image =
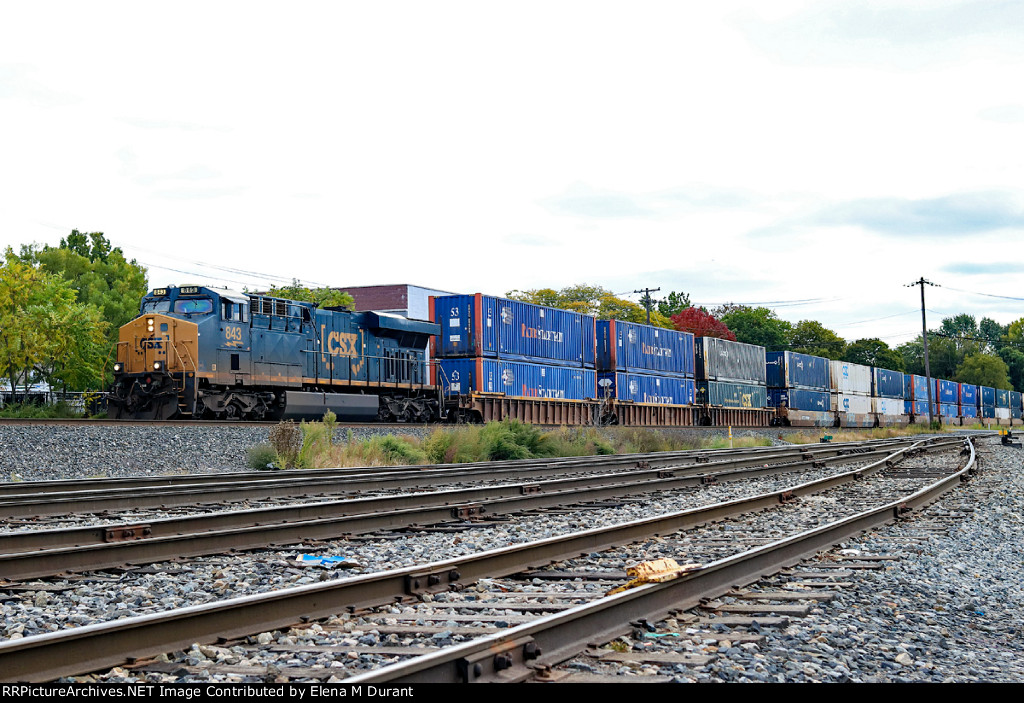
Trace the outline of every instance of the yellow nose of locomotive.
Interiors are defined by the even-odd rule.
[[[117,358],[114,368],[115,374],[134,374],[154,372],[178,373],[195,370],[198,336],[198,327],[195,323],[159,314],[142,315],[121,327],[117,349]]]

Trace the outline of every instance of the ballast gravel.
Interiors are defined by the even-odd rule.
[[[868,554],[899,555],[882,570],[860,572],[834,602],[816,604],[808,617],[793,620],[784,630],[764,630],[765,641],[757,645],[710,639],[693,645],[696,653],[715,653],[716,659],[705,666],[614,666],[572,661],[578,669],[619,675],[625,683],[638,674],[657,675],[679,682],[835,681],[840,682],[963,681],[1024,682],[1024,641],[1021,614],[1024,567],[1024,451],[999,447],[990,440],[982,444],[982,475],[938,501],[927,513],[967,511],[967,517],[948,520],[949,533],[920,528],[926,515],[885,531],[870,533],[841,546]],[[177,573],[105,574],[91,580],[52,580],[25,591],[0,591],[0,639],[18,638],[86,624],[350,575],[343,569],[295,568],[286,561],[295,549],[244,555],[198,559],[170,567]],[[361,565],[360,573],[446,558],[459,554],[543,537],[596,523],[594,512],[558,515],[456,535],[422,534],[395,540],[365,540],[342,543],[330,553],[348,556]],[[687,494],[600,512],[601,518],[616,522],[747,494],[732,484]],[[242,658],[242,653],[204,646],[187,653],[192,664]],[[295,632],[260,634],[264,644],[287,648],[306,637]],[[763,479],[750,491],[788,486],[812,478],[811,474]],[[277,653],[281,666],[341,666],[340,662],[316,662],[304,656]],[[349,638],[391,644],[398,643],[358,629]],[[638,635],[624,641],[635,650],[650,647],[654,641]],[[410,646],[452,641],[444,632]],[[36,479],[63,478],[42,470]],[[319,625],[313,624],[306,635],[315,639]]]

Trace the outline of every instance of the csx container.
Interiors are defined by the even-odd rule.
[[[893,371],[876,367],[872,367],[871,373],[872,379],[872,395],[876,397],[887,398],[893,398],[904,399],[904,374],[901,372]]]
[[[696,400],[698,404],[730,408],[762,408],[767,407],[767,394],[765,386],[739,383],[707,381],[697,381]]]
[[[834,360],[830,361],[830,382],[832,391],[843,394],[860,394],[870,396],[871,392],[871,371],[870,367],[843,361]]]
[[[693,405],[695,398],[695,383],[693,379],[674,376],[659,376],[618,372],[598,372],[598,396],[604,397],[605,387],[612,398],[635,403],[651,403],[663,405]],[[606,387],[600,386],[603,380],[611,381]]]
[[[593,367],[595,360],[595,318],[574,312],[479,294],[437,297],[433,299],[432,320],[442,328],[435,344],[435,356],[440,358],[483,357]]]
[[[700,337],[695,340],[695,356],[696,378],[700,380],[764,385],[766,381],[766,357],[764,347],[711,337]],[[756,405],[747,407],[765,407]]]
[[[575,400],[592,399],[596,397],[596,373],[593,369],[479,358],[465,359],[441,359],[436,380],[447,396],[466,395],[473,392],[503,394],[510,397]]]
[[[941,404],[956,404],[958,401],[958,388],[955,382],[943,379],[935,379],[934,384],[933,393],[935,394],[933,400]]]
[[[615,371],[635,373],[653,373],[659,376],[674,375],[692,378],[694,374],[694,336],[690,333],[616,320],[598,320],[596,324],[597,344],[597,367],[599,371]]]
[[[830,395],[828,391],[820,391],[796,388],[769,388],[767,392],[768,405],[772,407],[787,407],[794,410],[825,412],[830,412]]]
[[[829,360],[821,357],[786,351],[766,352],[766,383],[769,387],[778,388],[800,388],[816,390],[829,390]]]
[[[968,406],[977,407],[978,403],[978,386],[972,384],[963,383],[959,384],[960,390],[959,397],[959,401],[962,406]]]

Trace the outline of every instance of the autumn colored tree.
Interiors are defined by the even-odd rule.
[[[695,337],[716,337],[736,342],[736,335],[726,326],[703,308],[689,307],[670,317],[676,330],[693,333]]]

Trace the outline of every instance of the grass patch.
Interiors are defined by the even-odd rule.
[[[10,403],[0,408],[0,418],[21,419],[56,419],[83,418],[85,414],[74,410],[66,403],[62,401],[51,405],[38,405],[31,403]]]
[[[771,440],[762,436],[735,437],[732,443],[725,437],[687,436],[657,429],[625,428],[563,427],[545,431],[535,426],[509,420],[478,425],[438,427],[425,439],[400,435],[390,435],[356,440],[349,429],[344,441],[334,441],[333,423],[329,417],[327,423],[282,423],[271,430],[270,443],[250,448],[249,467],[264,469],[269,462],[280,468],[318,468],[352,466],[387,466],[486,462],[498,460],[610,455],[736,447],[771,446]]]

